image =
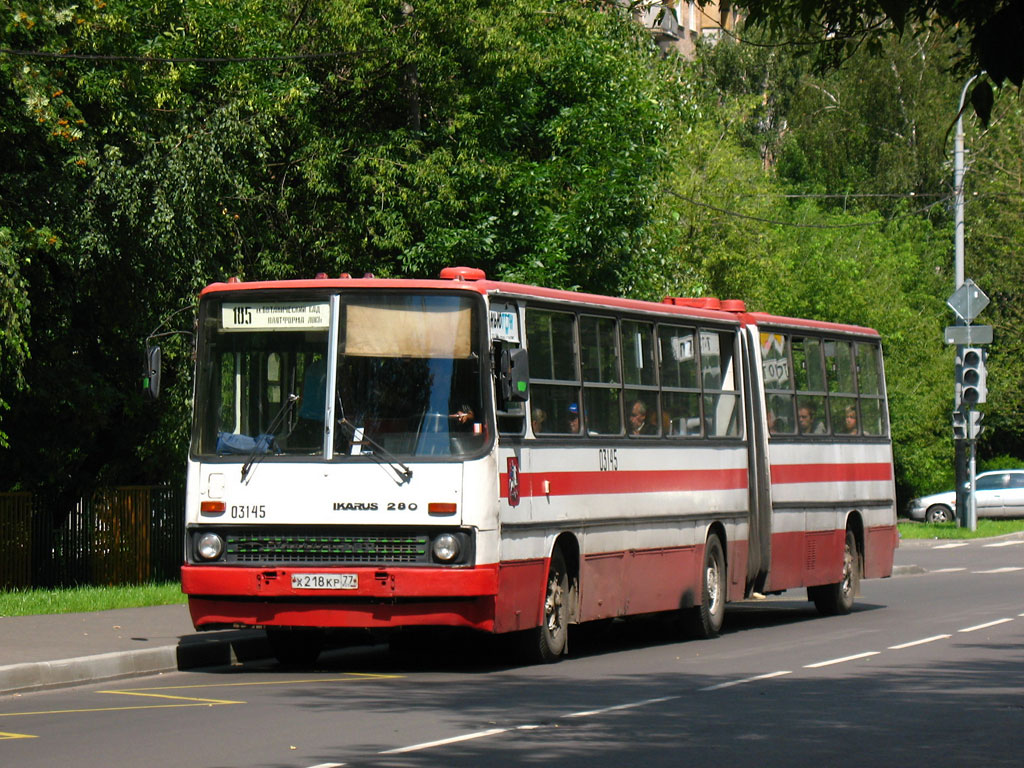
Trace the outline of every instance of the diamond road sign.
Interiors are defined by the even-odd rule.
[[[962,285],[946,300],[949,307],[965,322],[970,323],[990,302],[989,297],[970,279],[966,279]]]

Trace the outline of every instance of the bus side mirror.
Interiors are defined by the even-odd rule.
[[[528,358],[526,350],[521,348],[506,348],[501,351],[499,376],[501,387],[501,391],[504,402],[523,402],[527,400],[529,395],[529,381]]]
[[[159,398],[160,389],[161,367],[161,350],[159,346],[147,347],[145,351],[145,370],[143,376],[143,389],[151,399],[155,400]]]

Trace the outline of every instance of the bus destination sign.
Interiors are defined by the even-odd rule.
[[[225,302],[222,306],[221,314],[222,326],[225,331],[251,330],[272,331],[320,330],[329,328],[329,302],[288,302],[244,304]]]

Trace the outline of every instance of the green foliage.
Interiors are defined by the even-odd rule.
[[[1005,455],[993,456],[978,462],[977,469],[978,472],[1009,469],[1024,469],[1024,460],[1015,456]]]
[[[962,73],[986,72],[996,87],[1008,80],[1019,88],[1024,82],[1024,57],[1020,57],[1019,42],[1024,32],[1024,10],[1019,3],[999,0],[833,0],[744,0],[742,6],[751,25],[766,30],[773,36],[813,52],[819,69],[835,68],[845,60],[860,57],[863,50],[877,57],[893,37],[914,37],[937,32],[957,49],[957,68]],[[982,80],[974,88],[972,102],[982,122],[988,123],[993,103],[993,95],[988,80]]]
[[[859,105],[860,80],[856,71],[824,84],[777,53],[722,43],[703,52],[698,65],[705,87],[700,94],[703,119],[688,135],[672,188],[679,234],[645,284],[646,294],[707,295],[745,299],[749,308],[783,314],[875,327],[881,333],[886,360],[889,398],[899,494],[906,498],[952,473],[952,445],[948,414],[951,395],[952,353],[942,343],[942,328],[948,323],[946,261],[953,235],[948,221],[909,198],[870,199],[847,205],[806,193],[827,189],[859,191],[866,178],[892,173],[891,184],[905,191],[926,188],[926,157],[886,170],[883,150],[870,156],[854,151],[891,128],[893,111],[863,109],[859,114],[821,129],[805,108],[804,94],[831,88],[843,102]],[[784,174],[786,150],[797,146],[804,155],[811,178]],[[830,166],[824,159],[833,143],[847,160]]]
[[[692,63],[663,57],[626,10],[609,2],[552,3],[548,0],[439,0],[429,3],[357,0],[127,1],[79,5],[20,0],[7,6],[0,48],[55,55],[0,54],[0,417],[7,436],[0,485],[82,492],[98,482],[160,482],[180,471],[189,429],[191,307],[202,285],[236,275],[248,280],[309,276],[321,271],[426,277],[453,263],[477,266],[502,279],[658,299],[668,294],[742,298],[754,309],[876,327],[885,347],[898,480],[902,496],[942,483],[950,472],[951,351],[940,343],[949,291],[948,131],[962,80],[949,72],[957,53],[945,34],[887,3],[886,10],[909,34],[871,36],[874,57],[840,44],[844,69],[818,75],[792,48],[718,43]],[[975,138],[968,234],[969,270],[995,299],[985,451],[1023,454],[1024,404],[1020,260],[1011,258],[1024,233],[1018,205],[1023,175],[1019,105],[1003,97],[989,131]],[[164,398],[154,406],[139,395],[142,342],[156,328],[185,332],[164,338]],[[753,13],[775,32],[814,28],[838,7],[794,1]],[[861,2],[847,20],[879,10]]]
[[[614,292],[635,263],[649,257],[656,228],[655,206],[668,160],[666,137],[683,122],[676,64],[662,61],[648,35],[624,11],[542,0],[441,0],[425,3],[319,0],[303,3],[142,0],[67,6],[20,0],[6,18],[0,48],[58,54],[53,57],[0,53],[0,154],[10,159],[2,173],[0,217],[0,349],[3,353],[0,399],[12,405],[3,422],[11,447],[0,469],[0,483],[11,488],[45,486],[79,494],[107,478],[126,483],[168,479],[168,467],[181,467],[188,431],[190,351],[187,335],[164,338],[164,398],[154,407],[139,395],[142,341],[174,311],[190,305],[202,285],[234,275],[250,280],[310,276],[321,271],[430,277],[449,264],[469,264],[504,278]],[[188,319],[162,330],[191,330]]]
[[[965,272],[990,296],[991,302],[975,322],[993,325],[995,342],[990,346],[987,362],[989,395],[985,410],[983,451],[1024,456],[1024,295],[1024,260],[1020,252],[1024,236],[1024,214],[1019,203],[1024,186],[1024,110],[1019,99],[1003,97],[1000,101],[989,128],[981,132],[973,120],[964,120],[965,144],[969,151],[968,171],[965,176]]]

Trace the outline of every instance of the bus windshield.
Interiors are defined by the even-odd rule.
[[[330,301],[270,301],[248,295],[209,299],[202,313],[194,454],[213,456],[250,455],[323,457],[327,446],[340,461],[357,455],[396,458],[461,456],[482,449],[485,436],[478,310],[472,298],[452,294],[342,294],[335,331],[331,326]],[[330,372],[331,332],[337,333],[336,368]],[[333,409],[334,428],[327,431],[328,405]]]

